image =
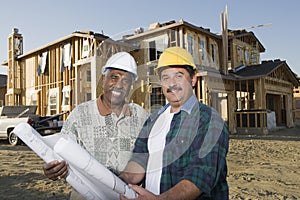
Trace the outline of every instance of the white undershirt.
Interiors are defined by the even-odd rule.
[[[158,118],[152,128],[148,139],[148,145],[149,157],[146,174],[146,189],[153,193],[157,195],[160,194],[160,182],[162,170],[163,166],[162,167],[163,152],[165,145],[166,136],[169,131],[170,127],[170,124],[172,120],[174,113],[170,113],[170,107],[168,107]]]

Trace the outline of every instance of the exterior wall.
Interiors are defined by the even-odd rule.
[[[300,87],[296,87],[295,86],[294,91],[293,95],[294,93],[293,103],[294,107],[293,108],[293,115],[295,116],[293,116],[295,120],[295,124],[298,126],[300,126]]]
[[[77,99],[74,91],[76,79],[75,68],[80,69],[81,65],[77,63],[91,57],[96,53],[96,48],[102,41],[100,36],[99,42],[95,38],[97,37],[89,35],[92,33],[74,33],[74,34],[59,41],[26,55],[19,55],[20,59],[16,56],[9,56],[10,58],[8,62],[9,70],[9,80],[8,91],[6,95],[9,105],[38,105],[37,113],[43,116],[48,115],[52,115],[60,113],[64,111],[70,111],[76,104],[75,100]],[[71,46],[70,50],[71,58],[71,62],[62,66],[64,62],[63,47],[65,48],[69,43]],[[14,37],[23,37],[19,34],[12,33],[9,37],[9,52],[15,52]],[[84,95],[85,99],[80,99],[81,102],[87,100],[92,96],[87,95],[91,90],[91,83],[86,82],[84,85],[85,86]],[[79,74],[83,76],[86,81],[86,72],[91,70],[90,65],[87,70],[86,64],[83,64]],[[47,56],[45,60],[41,59],[44,52],[47,52]],[[96,85],[94,88],[96,94]]]
[[[208,54],[209,56],[208,45],[208,39],[205,35],[201,34],[198,34],[198,48],[196,49],[195,58],[195,63],[201,66],[205,66],[207,67],[211,66],[209,64]]]
[[[276,121],[279,125],[283,124],[284,122],[287,127],[293,127],[294,125],[293,112],[293,85],[289,82],[283,80],[283,76],[282,79],[278,80],[272,77],[267,77],[263,80],[265,80],[265,95],[269,94],[276,95],[277,98],[273,99],[275,105]],[[280,68],[277,70],[277,74],[281,71]],[[268,103],[267,99],[266,100]]]
[[[254,80],[254,90],[256,93],[255,108],[260,109],[258,110],[262,110],[266,109],[266,104],[265,87],[265,83],[263,78],[259,78],[259,79]]]
[[[7,89],[5,85],[4,87],[0,87],[0,107],[4,106],[5,104],[5,95],[7,91]]]
[[[209,38],[208,41],[208,48],[209,50],[207,55],[208,55],[209,66],[218,70],[220,70],[220,61],[219,57],[221,50],[222,52],[221,48],[219,53],[219,48],[218,43],[215,39]]]
[[[183,28],[184,45],[182,46],[185,48],[191,53],[194,58],[195,64],[200,66],[211,67],[215,69],[220,70],[221,69],[220,62],[221,54],[221,50],[220,41],[216,39],[201,32],[197,32],[192,30],[190,30],[187,28]],[[202,49],[201,44],[201,39],[204,43],[204,50]]]
[[[60,44],[47,48],[48,56],[48,60],[45,69],[45,73],[38,74],[39,54],[45,52],[45,50],[34,54],[17,62],[24,66],[23,68],[27,70],[23,72],[24,79],[24,83],[21,88],[23,92],[22,95],[23,99],[22,104],[26,105],[30,105],[34,104],[38,105],[37,113],[41,115],[52,115],[57,114],[62,112],[62,91],[63,87],[72,84],[72,79],[74,76],[74,71],[73,67],[65,68],[61,73],[60,50]]]
[[[14,29],[12,33],[9,35],[8,40],[8,78],[7,85],[6,104],[9,105],[20,105],[21,103],[21,98],[20,96],[21,92],[20,87],[22,68],[20,68],[20,64],[18,64],[15,58],[19,55],[22,54],[23,44],[23,39],[21,34],[19,34],[17,29]]]
[[[293,95],[291,94],[292,95],[287,95],[286,97],[286,101],[284,107],[285,105],[286,111],[286,126],[290,128],[290,127],[294,127],[295,125],[295,121],[293,115]]]
[[[228,123],[229,129],[231,132],[235,132],[235,117],[234,115],[235,107],[234,82],[233,80],[227,80],[223,77],[219,75],[215,75],[213,76],[207,75],[203,80],[203,84],[205,88],[204,92],[206,93],[204,98],[202,102],[215,108],[220,114],[224,120]]]
[[[229,65],[231,69],[235,68],[242,65],[252,65],[259,64],[260,60],[260,53],[257,48],[257,47],[251,45],[238,39],[232,39],[231,42],[230,47],[231,45],[230,51],[231,57],[230,63]]]

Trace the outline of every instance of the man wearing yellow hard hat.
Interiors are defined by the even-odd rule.
[[[199,102],[193,92],[193,88],[196,83],[197,68],[190,53],[183,48],[175,47],[170,47],[163,52],[159,59],[158,64],[155,70],[160,79],[163,93],[167,99],[169,103],[157,112],[152,114],[145,123],[135,144],[133,155],[125,169],[125,171],[121,173],[120,177],[127,182],[133,184],[133,188],[139,195],[137,199],[173,199],[228,199],[227,169],[226,158],[228,149],[229,137],[227,126],[217,112],[212,108]],[[144,180],[145,189],[137,185]],[[125,199],[122,195],[120,199]]]

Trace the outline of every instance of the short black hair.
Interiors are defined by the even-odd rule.
[[[195,75],[195,71],[192,66],[188,65],[172,65],[168,66],[160,67],[158,70],[158,74],[160,78],[161,74],[161,73],[164,69],[171,68],[183,68],[187,70],[191,78]]]

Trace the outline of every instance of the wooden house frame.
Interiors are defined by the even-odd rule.
[[[98,83],[102,75],[101,68],[109,57],[116,52],[124,50],[129,51],[129,46],[125,44],[120,44],[110,39],[107,36],[89,31],[77,31],[67,36],[24,54],[22,53],[23,45],[23,38],[16,28],[8,37],[9,60],[1,65],[8,66],[8,80],[6,98],[6,105],[38,105],[37,114],[44,116],[57,114],[66,111],[70,111],[77,105],[88,100],[96,98],[101,91]]]
[[[162,93],[158,77],[154,72],[159,57],[163,50],[172,46],[179,46],[187,49],[192,55],[198,70],[197,77],[197,83],[194,89],[195,94],[200,101],[215,108],[227,123],[231,133],[254,132],[268,133],[272,128],[269,124],[270,119],[276,120],[275,125],[290,127],[294,126],[294,113],[293,88],[299,85],[298,80],[285,61],[278,60],[265,62],[260,62],[260,54],[266,50],[252,32],[227,30],[227,39],[224,43],[224,36],[212,33],[209,29],[196,26],[182,20],[161,24],[157,22],[150,25],[149,29],[145,31],[141,28],[137,29],[134,34],[125,36],[119,41],[114,41],[107,36],[89,31],[85,32],[79,31],[23,55],[22,36],[15,29],[8,39],[9,49],[9,61],[1,64],[8,67],[8,81],[6,99],[6,105],[38,105],[38,114],[45,115],[54,114],[64,111],[70,111],[79,103],[95,98],[102,92],[101,83],[101,68],[112,54],[121,51],[130,52],[135,58],[137,62],[139,79],[133,87],[128,100],[139,104],[151,113],[167,102]],[[65,63],[65,51],[70,48],[71,55],[71,65]],[[48,59],[43,59],[44,52],[48,52]]]
[[[145,99],[148,92],[150,97],[147,106],[151,112],[152,107],[157,108],[152,103],[160,102],[162,106],[166,101],[161,93],[158,78],[153,72],[153,68],[157,65],[157,57],[150,56],[154,52],[161,53],[163,49],[173,46],[179,46],[187,49],[193,56],[198,69],[198,79],[195,89],[195,93],[200,101],[215,108],[221,115],[228,124],[230,132],[248,133],[249,131],[254,132],[266,133],[275,127],[270,127],[270,119],[272,119],[272,110],[275,114],[275,126],[283,126],[290,127],[294,126],[293,109],[293,88],[299,84],[295,75],[290,69],[285,61],[278,60],[260,63],[260,54],[266,50],[252,32],[248,32],[244,30],[234,31],[228,30],[228,41],[225,42],[228,54],[224,55],[224,43],[222,40],[222,36],[211,33],[209,29],[195,26],[187,22],[181,20],[177,22],[173,21],[162,24],[158,23],[150,24],[148,31],[139,31],[132,35],[127,37],[123,40],[136,48],[135,54],[134,54],[140,65],[140,70],[144,72],[141,78],[141,85],[146,82],[152,91],[141,92],[138,96],[144,99],[135,99],[139,103]]]
[[[275,60],[273,61],[263,61],[261,64],[243,67],[242,69],[237,70],[233,73],[236,77],[236,82],[235,87],[237,99],[239,99],[238,105],[236,111],[237,124],[238,132],[246,131],[247,132],[252,129],[257,129],[265,133],[279,126],[291,127],[294,126],[293,107],[293,87],[298,84],[298,82],[295,76],[289,68],[285,61]]]

